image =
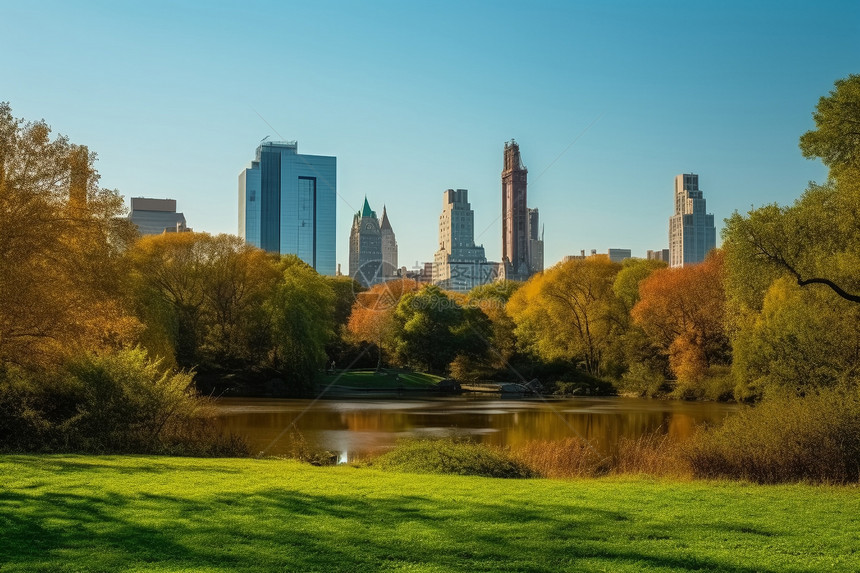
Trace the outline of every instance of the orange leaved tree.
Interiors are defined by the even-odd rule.
[[[693,266],[657,270],[640,283],[639,290],[640,299],[631,312],[634,321],[643,329],[653,342],[669,356],[670,367],[678,380],[685,387],[701,380],[709,366],[727,363],[730,351],[724,324],[726,298],[724,286],[723,254],[715,250],[704,262]]]
[[[413,280],[403,279],[390,281],[373,286],[370,290],[358,294],[347,324],[347,330],[350,338],[355,342],[364,342],[376,345],[378,352],[377,370],[382,366],[382,352],[393,350],[394,313],[400,300],[406,293],[420,291],[420,284]]]

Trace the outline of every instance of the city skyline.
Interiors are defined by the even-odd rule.
[[[130,197],[167,197],[178,200],[192,228],[213,233],[236,233],[235,181],[253,148],[264,138],[302,141],[303,152],[338,157],[336,262],[346,264],[350,220],[366,193],[398,215],[400,264],[409,267],[433,258],[439,193],[448,188],[467,188],[475,211],[475,242],[485,244],[487,260],[502,260],[500,207],[498,194],[499,146],[514,137],[526,152],[530,202],[539,207],[546,230],[546,267],[583,249],[631,248],[635,257],[666,246],[666,219],[672,214],[671,177],[678,173],[699,172],[718,231],[731,212],[774,202],[790,204],[811,180],[824,181],[827,172],[820,162],[804,160],[797,147],[798,136],[813,126],[811,112],[836,79],[858,72],[860,6],[851,1],[816,4],[722,3],[718,6],[558,3],[444,4],[420,7],[393,3],[301,5],[264,3],[266,19],[250,18],[240,3],[112,5],[47,1],[35,6],[14,3],[5,9],[11,25],[0,38],[0,57],[6,80],[0,100],[9,101],[16,117],[47,120],[54,130],[98,153],[101,184]],[[293,47],[280,57],[261,58],[264,48],[280,40]],[[518,81],[501,81],[515,71]]]

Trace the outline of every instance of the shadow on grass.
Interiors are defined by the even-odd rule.
[[[423,496],[377,497],[367,491],[357,495],[304,493],[274,487],[250,493],[214,493],[196,498],[150,493],[119,494],[114,492],[39,492],[0,490],[0,561],[15,570],[116,570],[146,563],[166,569],[201,568],[239,570],[360,571],[417,566],[448,571],[486,571],[505,570],[543,572],[589,568],[666,568],[675,570],[768,571],[759,566],[748,568],[700,557],[680,555],[671,531],[643,524],[624,513],[580,507],[533,504],[528,501],[466,504]],[[654,541],[637,552],[632,541],[644,539]],[[691,525],[688,530],[708,525]]]

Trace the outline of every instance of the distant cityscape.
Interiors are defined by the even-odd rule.
[[[439,218],[437,249],[432,260],[411,269],[399,265],[396,235],[385,205],[380,219],[365,195],[362,209],[354,214],[349,239],[347,275],[367,287],[394,279],[407,278],[438,285],[444,289],[465,292],[477,286],[501,280],[524,280],[544,270],[544,233],[537,208],[529,208],[527,199],[528,171],[524,166],[517,141],[511,140],[504,145],[501,181],[502,261],[487,261],[484,246],[474,243],[474,213],[466,189],[448,189],[442,192],[442,208]],[[262,141],[249,166],[240,173],[238,183],[238,235],[248,243],[270,252],[296,255],[324,275],[343,275],[341,265],[336,262],[336,167],[337,157],[299,154],[296,141]],[[706,201],[698,185],[698,174],[677,174],[674,183],[674,213],[669,217],[668,233],[669,247],[647,251],[647,258],[667,262],[671,268],[700,263],[716,245],[716,231],[713,214],[707,213]],[[129,217],[142,234],[189,231],[184,215],[176,210],[175,199],[132,198]],[[600,253],[595,249],[563,257],[562,262],[601,255],[617,263],[632,257],[631,249],[612,248]]]

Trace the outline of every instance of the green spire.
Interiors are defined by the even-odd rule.
[[[366,196],[365,195],[364,205],[362,211],[362,217],[369,217],[373,216],[373,212],[370,207]]]

